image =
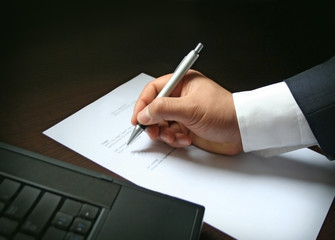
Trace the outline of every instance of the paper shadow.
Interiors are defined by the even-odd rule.
[[[246,175],[256,176],[269,176],[313,183],[320,183],[335,187],[335,163],[330,162],[326,164],[315,161],[321,161],[318,159],[309,159],[302,161],[297,159],[298,154],[284,154],[268,158],[263,157],[252,154],[247,154],[243,153],[235,156],[226,156],[218,154],[204,152],[193,146],[181,149],[176,149],[171,155],[183,161],[187,161],[192,164],[203,165],[200,167],[209,168],[213,168],[217,170],[222,170],[222,174],[228,171]],[[162,148],[162,142],[153,141],[147,148],[131,152],[138,154],[163,153],[161,149],[167,150],[166,154],[172,150],[167,146]],[[306,157],[314,158],[315,154],[311,154]]]
[[[267,158],[248,153],[249,154],[242,153],[235,156],[227,156],[210,153],[206,154],[206,158],[202,159],[201,157],[195,156],[190,151],[194,150],[191,146],[190,148],[180,149],[178,150],[178,154],[184,161],[190,161],[195,164],[200,164],[207,168],[221,169],[225,171],[236,172],[242,174],[256,176],[274,176],[279,178],[290,179],[313,183],[320,183],[335,187],[335,162],[324,163],[318,162],[321,159],[314,159],[314,154],[307,156],[310,158],[303,161],[296,159],[300,155],[288,154],[284,154]]]

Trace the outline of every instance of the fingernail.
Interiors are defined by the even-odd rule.
[[[161,132],[159,137],[160,137],[161,140],[167,143],[171,143],[173,139],[169,138],[169,135],[167,134],[163,131],[164,132]]]
[[[186,138],[178,138],[177,140],[178,144],[185,147],[190,145],[191,143],[190,139]]]
[[[151,116],[149,112],[148,107],[147,107],[144,109],[138,114],[137,119],[140,123],[144,124],[148,123],[151,119]]]

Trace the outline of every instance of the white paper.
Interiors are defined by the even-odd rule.
[[[150,140],[144,132],[130,145],[126,145],[133,128],[130,123],[130,119],[136,99],[146,83],[154,78],[145,74],[141,74],[44,132],[48,136],[106,168],[143,187],[201,204],[206,208],[204,220],[211,225],[238,239],[315,239],[322,225],[335,194],[335,163],[328,160],[323,156],[308,149],[299,150],[270,158],[264,158],[250,154],[242,154],[230,157],[209,153],[192,146],[184,149],[174,149],[160,142]]]

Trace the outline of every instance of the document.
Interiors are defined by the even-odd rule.
[[[142,73],[44,132],[44,134],[93,161],[140,186],[200,204],[206,207],[204,221],[226,233],[238,239],[316,239],[334,197],[335,193],[335,163],[328,160],[323,156],[308,149],[303,149],[279,155],[275,157],[265,158],[248,153],[244,153],[231,157],[206,152],[194,146],[181,149],[174,149],[161,142],[151,140],[144,132],[127,147],[127,141],[133,129],[130,120],[135,102],[142,89],[153,77]]]

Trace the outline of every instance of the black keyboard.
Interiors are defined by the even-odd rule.
[[[93,227],[101,212],[101,208],[92,204],[75,199],[43,189],[43,188],[24,183],[20,181],[0,176],[0,240],[6,239],[11,240],[24,240],[36,239],[49,240],[58,239],[73,240],[81,240],[86,239]]]

